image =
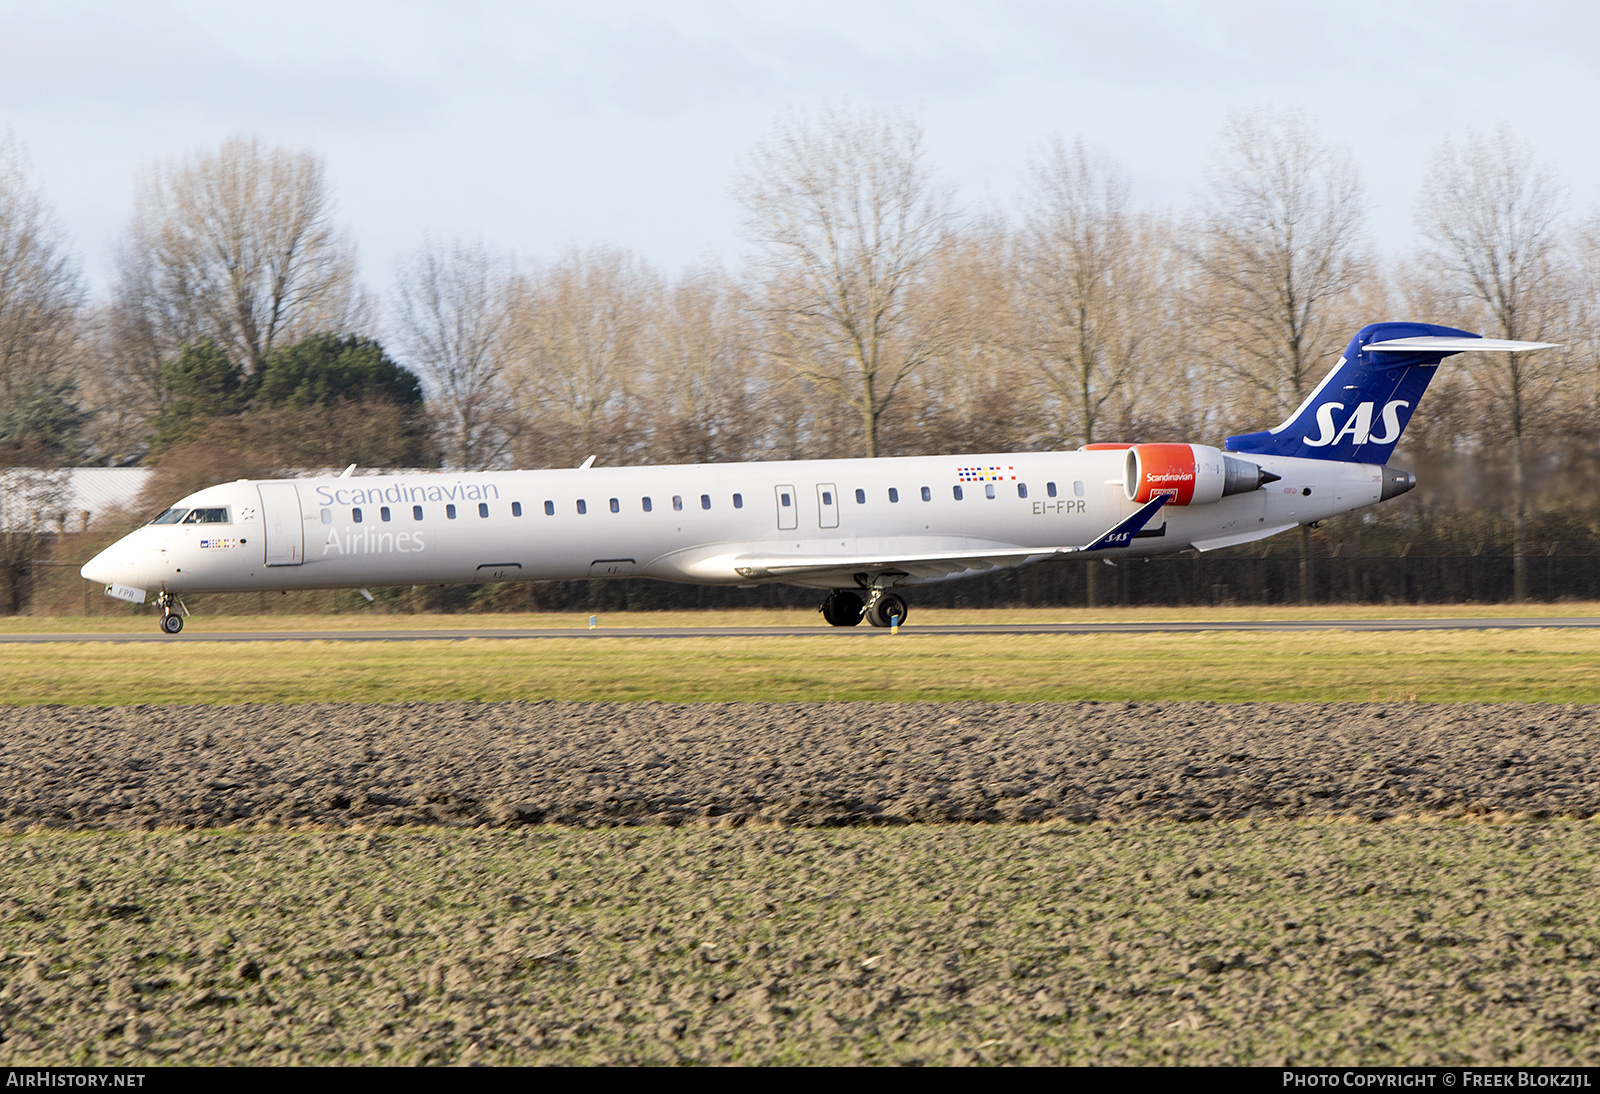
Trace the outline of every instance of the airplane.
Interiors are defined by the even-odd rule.
[[[185,593],[354,587],[370,600],[370,586],[643,577],[680,582],[748,586],[777,582],[826,590],[820,613],[832,626],[892,626],[908,618],[904,589],[1062,556],[1143,557],[1240,545],[1396,497],[1415,487],[1415,476],[1386,463],[1442,359],[1461,352],[1527,352],[1553,344],[1489,339],[1466,331],[1425,323],[1387,322],[1364,326],[1321,382],[1281,425],[1227,438],[1221,447],[1181,443],[1095,443],[1072,451],[598,468],[590,457],[579,468],[379,475],[267,480],[239,480],[190,494],[83,565],[81,574],[113,597],[142,605],[153,592],[163,632],[177,635],[184,626]]]

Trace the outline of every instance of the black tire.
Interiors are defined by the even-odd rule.
[[[164,614],[161,620],[161,629],[168,634],[177,634],[183,629],[183,618],[180,613]]]
[[[837,590],[830,593],[821,605],[821,611],[825,619],[830,625],[838,627],[849,627],[858,625],[861,621],[864,611],[864,602],[858,594],[848,590]]]
[[[908,606],[905,600],[897,594],[884,593],[866,614],[868,622],[874,627],[891,627],[893,619],[898,619],[899,624],[905,624]]]

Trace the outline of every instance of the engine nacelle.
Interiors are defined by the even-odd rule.
[[[1125,464],[1124,483],[1125,494],[1130,501],[1143,505],[1162,492],[1171,495],[1170,504],[1181,506],[1215,503],[1223,497],[1251,491],[1280,478],[1255,464],[1226,454],[1216,448],[1200,444],[1136,444],[1128,448]]]

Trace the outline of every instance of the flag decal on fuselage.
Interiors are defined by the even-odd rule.
[[[958,482],[986,482],[1012,480],[1016,479],[1014,466],[1001,467],[996,465],[988,467],[958,467]]]

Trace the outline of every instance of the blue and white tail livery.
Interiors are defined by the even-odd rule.
[[[1228,437],[1223,450],[1244,454],[1285,456],[1382,465],[1387,462],[1443,358],[1460,352],[1523,352],[1549,347],[1553,344],[1487,339],[1473,333],[1439,325],[1408,322],[1371,323],[1356,334],[1333,369],[1285,421],[1270,430]]]

